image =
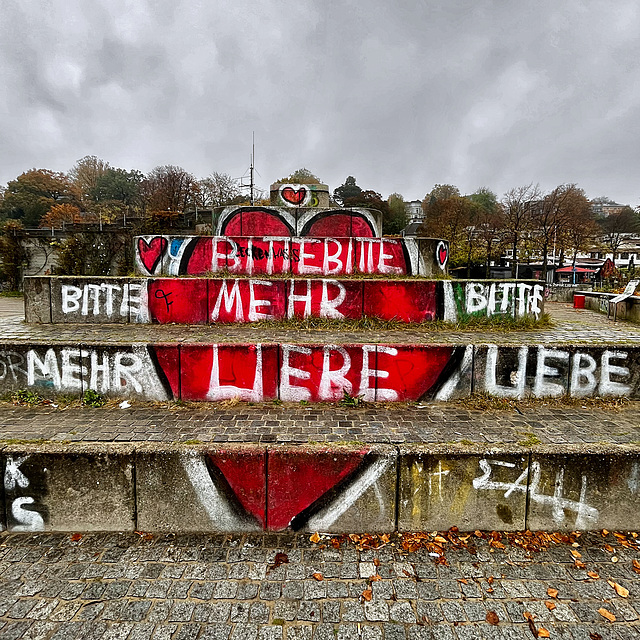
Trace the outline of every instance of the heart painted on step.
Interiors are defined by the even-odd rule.
[[[287,202],[293,205],[298,206],[303,203],[307,195],[307,189],[304,187],[300,187],[297,189],[288,186],[282,189],[281,194],[282,198]]]
[[[440,267],[444,270],[448,257],[448,249],[445,243],[441,241],[438,245],[436,250],[437,260]]]
[[[153,274],[168,244],[166,238],[162,237],[154,237],[149,243],[142,237],[138,239],[138,252],[140,260],[150,274]]]

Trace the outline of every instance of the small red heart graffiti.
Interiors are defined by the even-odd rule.
[[[440,265],[443,267],[446,262],[448,255],[447,246],[441,243],[438,248],[438,260]]]
[[[285,187],[281,192],[283,199],[291,204],[295,205],[299,205],[305,200],[307,193],[306,187],[301,187],[296,190],[291,187]]]
[[[142,263],[151,275],[157,266],[168,243],[166,238],[162,237],[154,237],[149,243],[143,238],[139,238],[138,243],[138,252]]]

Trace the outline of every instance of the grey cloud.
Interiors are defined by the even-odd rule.
[[[5,0],[0,30],[0,182],[4,183],[32,166],[66,170],[84,154],[96,154],[116,165],[148,171],[159,163],[180,164],[201,177],[215,170],[240,175],[248,165],[251,131],[256,131],[258,169],[263,187],[303,164],[335,188],[351,173],[361,185],[387,194],[397,190],[409,198],[423,197],[435,182],[452,182],[468,193],[483,184],[500,192],[534,180],[547,189],[563,182],[578,182],[590,196],[605,195],[635,205],[640,202],[640,189],[635,184],[638,162],[636,139],[640,92],[637,87],[640,14],[636,0],[578,0],[513,3],[502,0],[458,0],[381,2],[265,0],[261,3],[224,0],[211,3],[160,0],[156,2],[116,0],[96,4],[73,0],[20,2]]]

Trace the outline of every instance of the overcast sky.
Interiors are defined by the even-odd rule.
[[[485,185],[500,194],[516,186],[538,181],[544,189],[575,181],[591,197],[604,195],[632,206],[640,205],[640,2],[636,0],[359,0],[205,0],[0,0],[0,184],[33,167],[67,172],[83,155],[96,155],[119,167],[147,172],[159,164],[178,164],[201,178],[215,170],[240,177],[250,165],[251,133],[255,130],[257,182],[263,188],[304,165],[335,189],[351,174],[363,188],[421,199],[435,183],[454,183],[465,194]]]

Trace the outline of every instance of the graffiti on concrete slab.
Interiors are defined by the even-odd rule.
[[[187,236],[183,237],[139,237],[136,244],[135,261],[137,271],[144,275],[203,275],[227,270],[231,273],[249,275],[259,274],[274,275],[281,274],[329,276],[354,274],[401,275],[417,275],[426,271],[415,238],[339,237],[325,237],[321,238],[268,236],[250,237],[229,235],[224,237]],[[159,255],[150,258],[151,246]],[[164,238],[164,243],[154,242]]]
[[[318,209],[319,200],[313,189],[308,185],[283,185],[278,193],[284,207],[226,207],[219,216],[216,227],[216,236],[273,236],[324,237],[328,236],[361,237],[381,237],[381,231],[379,214],[366,209],[357,208],[347,209]]]
[[[138,317],[146,305],[146,287],[144,282],[116,284],[112,282],[86,283],[79,286],[62,282],[60,286],[60,310],[63,315],[104,317],[106,320],[118,317],[129,319],[131,313],[134,317]]]
[[[32,495],[24,495],[30,486],[30,481],[23,472],[21,467],[27,460],[29,456],[16,456],[8,455],[5,461],[4,488],[7,499],[7,510],[8,530],[16,532],[28,532],[45,530],[43,516],[37,509],[36,501]]]
[[[540,284],[531,284],[523,282],[486,283],[478,282],[458,282],[446,280],[443,284],[444,292],[444,317],[445,321],[455,322],[459,319],[471,316],[488,316],[505,315],[519,318],[527,316],[540,317],[544,300],[544,286]]]
[[[476,389],[494,396],[521,399],[527,396],[541,397],[556,397],[567,394],[576,398],[596,396],[610,397],[633,396],[637,391],[639,374],[635,351],[623,348],[586,348],[576,347],[572,349],[550,348],[541,345],[513,347],[500,347],[496,345],[487,345],[485,353],[475,357],[476,373]]]
[[[541,466],[539,461],[532,462],[531,467],[532,476],[529,480],[529,467],[525,468],[512,482],[506,482],[491,480],[493,467],[515,468],[515,463],[498,460],[490,460],[485,458],[479,461],[479,465],[484,474],[473,479],[473,487],[477,490],[493,490],[504,491],[504,497],[508,498],[511,494],[518,492],[528,494],[529,500],[541,506],[549,511],[555,523],[560,526],[566,524],[566,511],[575,513],[575,520],[571,526],[577,529],[593,529],[597,523],[600,511],[587,503],[587,477],[583,474],[581,478],[581,486],[579,500],[574,500],[564,497],[564,478],[565,470],[563,466],[556,470],[553,496],[540,492],[541,474]]]
[[[186,474],[211,522],[221,530],[227,531],[265,528],[273,531],[306,529],[328,531],[365,496],[369,493],[368,510],[377,511],[377,518],[393,519],[395,510],[380,484],[382,476],[393,467],[394,458],[372,454],[365,450],[340,451],[336,450],[309,451],[277,450],[267,452],[268,465],[263,451],[246,450],[234,455],[224,451],[182,456],[182,463]]]

